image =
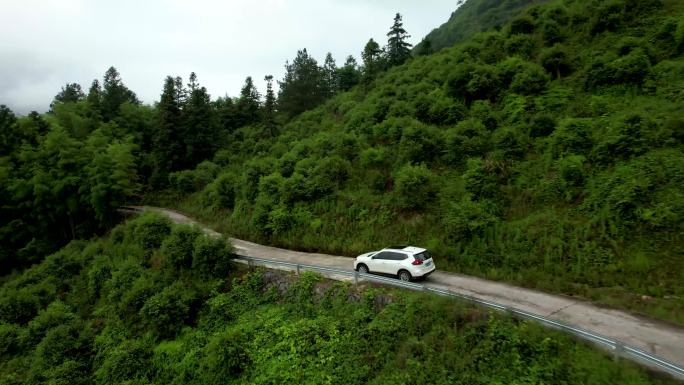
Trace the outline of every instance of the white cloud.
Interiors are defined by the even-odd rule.
[[[383,43],[396,11],[402,13],[406,30],[412,35],[411,42],[415,44],[432,29],[446,21],[455,6],[452,1],[436,0],[419,2],[404,0],[385,1],[341,0],[230,0],[118,0],[0,0],[0,104],[7,104],[18,112],[25,113],[32,109],[46,110],[53,97],[66,82],[78,82],[87,90],[91,81],[100,77],[111,64],[119,70],[125,83],[146,103],[157,101],[165,75],[186,77],[192,71],[196,71],[200,81],[214,97],[226,94],[237,96],[246,76],[252,76],[263,91],[263,77],[271,73],[277,80],[283,76],[285,61],[294,57],[297,50],[305,47],[320,61],[329,50],[340,65],[348,54],[358,57],[369,37]]]

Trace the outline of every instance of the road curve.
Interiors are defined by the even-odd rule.
[[[604,308],[582,300],[550,294],[474,277],[451,273],[436,271],[423,283],[428,286],[471,296],[480,299],[494,302],[510,307],[577,326],[636,347],[668,360],[684,367],[684,329],[655,320],[617,310]],[[229,238],[239,254],[251,257],[353,270],[353,258],[347,257],[294,251],[267,246],[233,238]],[[161,213],[177,223],[189,223],[197,225],[210,235],[220,234],[174,210],[145,206],[130,206],[134,211],[153,211]]]

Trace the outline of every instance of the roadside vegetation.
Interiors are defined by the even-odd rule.
[[[628,362],[616,362],[609,356],[559,333],[458,302],[433,296],[329,282],[314,274],[293,275],[259,270],[251,272],[230,263],[231,247],[222,239],[210,238],[191,226],[173,225],[165,218],[147,213],[113,229],[108,236],[86,241],[75,241],[27,270],[5,277],[0,293],[0,384],[268,384],[279,383],[332,384],[575,383],[666,384],[673,382],[651,374]]]
[[[104,234],[120,220],[115,209],[122,204],[143,202],[181,209],[214,225],[224,233],[272,245],[351,256],[391,244],[414,244],[433,249],[441,269],[494,279],[556,293],[562,293],[684,324],[684,92],[684,4],[675,0],[557,0],[526,8],[508,0],[514,12],[507,14],[486,1],[470,0],[460,12],[496,12],[499,27],[469,35],[456,45],[432,54],[417,51],[413,57],[400,14],[395,15],[384,46],[371,38],[363,48],[359,63],[351,56],[339,67],[330,54],[320,65],[305,48],[297,52],[274,92],[272,75],[262,96],[249,76],[239,96],[212,99],[193,72],[186,83],[178,75],[165,78],[159,103],[143,106],[112,67],[84,93],[79,84],[68,83],[54,99],[50,113],[18,117],[0,105],[0,272],[17,274],[73,241]]]

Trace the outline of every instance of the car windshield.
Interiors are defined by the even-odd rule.
[[[429,251],[426,250],[422,252],[414,255],[414,258],[417,260],[424,261],[432,258],[431,253],[430,255]]]

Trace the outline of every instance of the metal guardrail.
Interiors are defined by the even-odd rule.
[[[306,271],[313,271],[349,277],[357,283],[361,280],[375,282],[417,291],[421,291],[468,301],[483,306],[508,313],[516,317],[533,320],[545,326],[564,331],[573,335],[611,350],[616,358],[621,357],[633,360],[652,367],[658,368],[670,374],[676,378],[684,381],[684,367],[678,365],[653,355],[640,349],[587,330],[518,309],[493,302],[484,300],[467,295],[439,289],[424,285],[376,275],[320,266],[279,261],[267,259],[236,255],[235,259],[245,262],[251,266],[257,265],[266,266],[277,266],[288,267],[297,272]]]

